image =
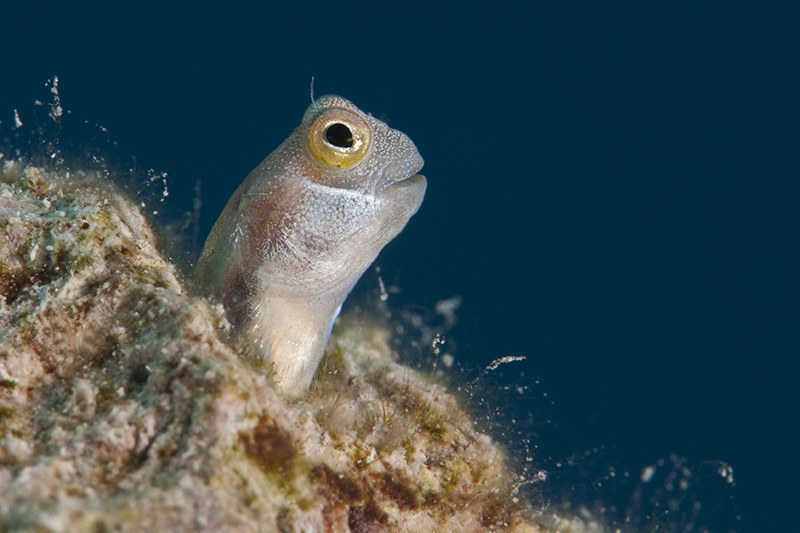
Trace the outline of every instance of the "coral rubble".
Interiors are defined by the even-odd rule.
[[[386,330],[365,319],[347,321],[338,328],[310,393],[301,401],[287,402],[276,393],[256,362],[242,356],[226,334],[227,324],[220,307],[187,292],[174,266],[160,253],[154,232],[137,207],[99,176],[51,171],[8,160],[0,172],[0,531],[486,531],[588,531],[583,522],[536,517],[515,494],[515,479],[501,448],[479,431],[457,400],[439,384],[393,361]]]

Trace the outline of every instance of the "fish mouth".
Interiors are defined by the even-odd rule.
[[[388,186],[391,188],[397,188],[410,187],[421,184],[426,182],[426,177],[420,174],[415,174],[405,178],[395,181]]]
[[[376,193],[379,195],[391,189],[402,189],[414,187],[425,187],[426,179],[423,175],[419,174],[424,165],[422,158],[414,151],[414,157],[405,157],[398,161],[394,161],[386,167],[382,169],[381,175],[378,180]]]
[[[419,174],[424,165],[424,163],[421,158],[417,155],[416,159],[410,167],[405,169],[405,172],[396,172],[399,176],[394,180],[389,183],[388,187],[395,188],[399,188],[410,187],[421,183],[425,183],[426,179],[423,175]],[[399,177],[405,175],[405,177]]]

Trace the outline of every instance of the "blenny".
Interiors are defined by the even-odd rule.
[[[323,354],[334,321],[346,297],[365,270],[389,241],[399,234],[421,205],[426,189],[426,179],[417,173],[424,164],[414,144],[407,136],[362,111],[343,97],[328,95],[311,102],[298,128],[273,152],[251,172],[235,192],[212,229],[199,258],[196,275],[202,288],[222,302],[230,322],[260,358],[266,361],[276,387],[287,396],[296,397],[308,389]]]

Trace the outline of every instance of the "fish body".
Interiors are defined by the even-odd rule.
[[[237,333],[247,341],[258,356],[266,360],[277,388],[288,396],[299,396],[308,388],[320,361],[333,323],[349,291],[385,245],[400,232],[420,206],[426,189],[426,178],[417,174],[424,162],[409,137],[365,113],[343,97],[327,96],[316,99],[306,111],[300,126],[245,179],[232,196],[212,230],[198,260],[196,275],[203,289],[220,300]]]

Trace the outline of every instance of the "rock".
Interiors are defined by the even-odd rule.
[[[160,252],[155,233],[136,206],[100,175],[48,170],[7,160],[0,175],[0,531],[234,531],[569,531],[588,531],[590,526],[574,519],[540,518],[516,495],[518,486],[503,450],[479,430],[457,399],[435,381],[394,361],[387,330],[366,318],[345,320],[336,331],[310,393],[300,401],[288,402],[277,394],[256,361],[246,358],[227,334],[227,323],[220,307],[187,291],[176,268]]]

